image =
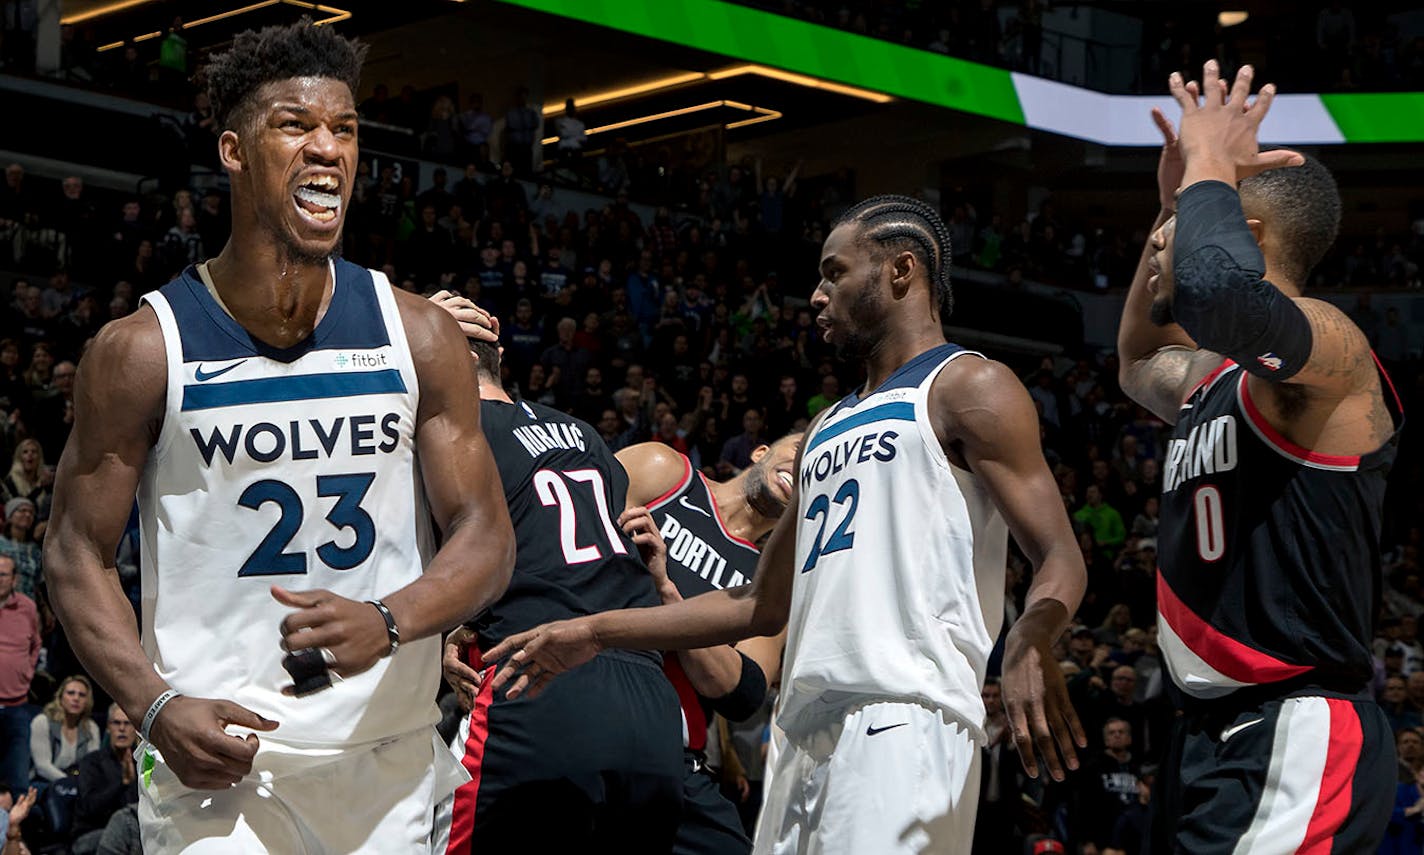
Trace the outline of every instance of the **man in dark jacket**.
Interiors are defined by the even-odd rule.
[[[111,704],[107,724],[108,745],[106,749],[86,754],[79,762],[78,786],[79,792],[75,811],[74,828],[75,838],[72,848],[74,855],[89,855],[96,851],[105,828],[113,814],[138,800],[138,787],[133,754],[136,735],[135,727],[118,704]]]

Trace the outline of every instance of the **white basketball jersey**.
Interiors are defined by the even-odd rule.
[[[866,398],[851,395],[837,404],[805,439],[800,467],[796,566],[778,722],[794,743],[841,719],[859,704],[888,700],[920,703],[943,711],[982,741],[984,710],[980,695],[988,657],[1001,627],[1008,526],[975,476],[950,464],[934,432],[928,411],[928,394],[935,377],[952,359],[980,355],[946,344],[911,359]]]
[[[339,261],[333,265],[334,289],[327,311],[307,341],[288,349],[274,348],[252,337],[225,312],[191,266],[180,278],[144,298],[158,316],[167,355],[168,393],[163,426],[141,481],[139,496],[142,555],[142,631],[145,648],[160,675],[182,695],[233,700],[282,725],[262,739],[296,747],[337,747],[385,739],[433,723],[440,670],[437,637],[406,643],[371,669],[304,698],[285,697],[280,690],[293,682],[282,666],[280,621],[294,610],[272,599],[273,584],[292,590],[325,589],[358,601],[380,599],[420,577],[432,541],[423,489],[415,471],[414,429],[418,398],[416,375],[391,287],[382,274]]]

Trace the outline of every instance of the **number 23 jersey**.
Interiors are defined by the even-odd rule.
[[[1381,522],[1386,477],[1394,459],[1402,414],[1388,378],[1380,371],[1385,399],[1397,431],[1376,451],[1360,456],[1327,456],[1296,446],[1271,427],[1251,398],[1248,373],[1227,360],[1200,382],[1184,401],[1163,461],[1157,585],[1159,644],[1176,690],[1198,699],[1220,698],[1244,687],[1279,683],[1283,693],[1307,686],[1354,694],[1372,680],[1371,629],[1378,602]]]
[[[431,701],[439,683],[439,638],[412,641],[368,670],[301,699],[280,693],[292,681],[282,666],[280,621],[294,610],[272,599],[271,585],[298,591],[321,588],[358,601],[383,598],[421,576],[431,541],[429,515],[415,463],[414,430],[418,399],[416,374],[391,286],[382,275],[339,260],[331,268],[335,286],[326,312],[308,339],[289,349],[276,349],[254,338],[225,312],[194,267],[145,299],[158,317],[167,356],[167,401],[162,430],[148,460],[139,491],[142,560],[142,623],[144,645],[159,674],[183,695],[230,699],[282,724],[261,740],[296,746],[342,746],[376,741],[433,724],[438,714]]]
[[[989,655],[1002,623],[1008,527],[976,476],[949,463],[928,415],[929,390],[940,371],[957,358],[980,358],[978,354],[947,344],[926,351],[905,364],[863,399],[854,393],[835,405],[804,440],[800,465],[795,573],[778,722],[793,743],[845,717],[854,705],[877,701],[918,702],[940,710],[982,740],[984,713],[980,692]]]

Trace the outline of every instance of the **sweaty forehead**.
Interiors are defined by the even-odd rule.
[[[354,112],[355,106],[354,95],[345,81],[327,77],[306,76],[270,81],[262,85],[255,94],[255,100],[260,109],[269,110],[284,106],[299,106],[313,111]]]

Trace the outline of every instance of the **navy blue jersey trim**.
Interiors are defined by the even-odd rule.
[[[256,339],[215,302],[193,265],[160,290],[172,309],[181,337],[184,362],[228,360],[259,356],[288,364],[313,351],[333,349],[368,350],[391,344],[370,271],[340,259],[334,263],[336,282],[328,309],[310,337],[292,347],[278,348]]]
[[[903,420],[914,421],[916,417],[914,403],[905,401],[882,404],[854,414],[833,425],[819,429],[803,452],[803,456],[823,443],[860,426],[880,420]]]
[[[918,387],[933,370],[945,359],[965,349],[950,342],[924,352],[909,360],[894,372],[880,386],[866,394],[863,386],[856,389],[840,403],[846,407],[853,408],[867,398],[894,389]]]
[[[218,383],[185,385],[181,408],[184,412],[232,406],[360,396],[393,393],[404,393],[408,390],[398,369],[387,369],[370,372],[302,375],[264,378]]]

